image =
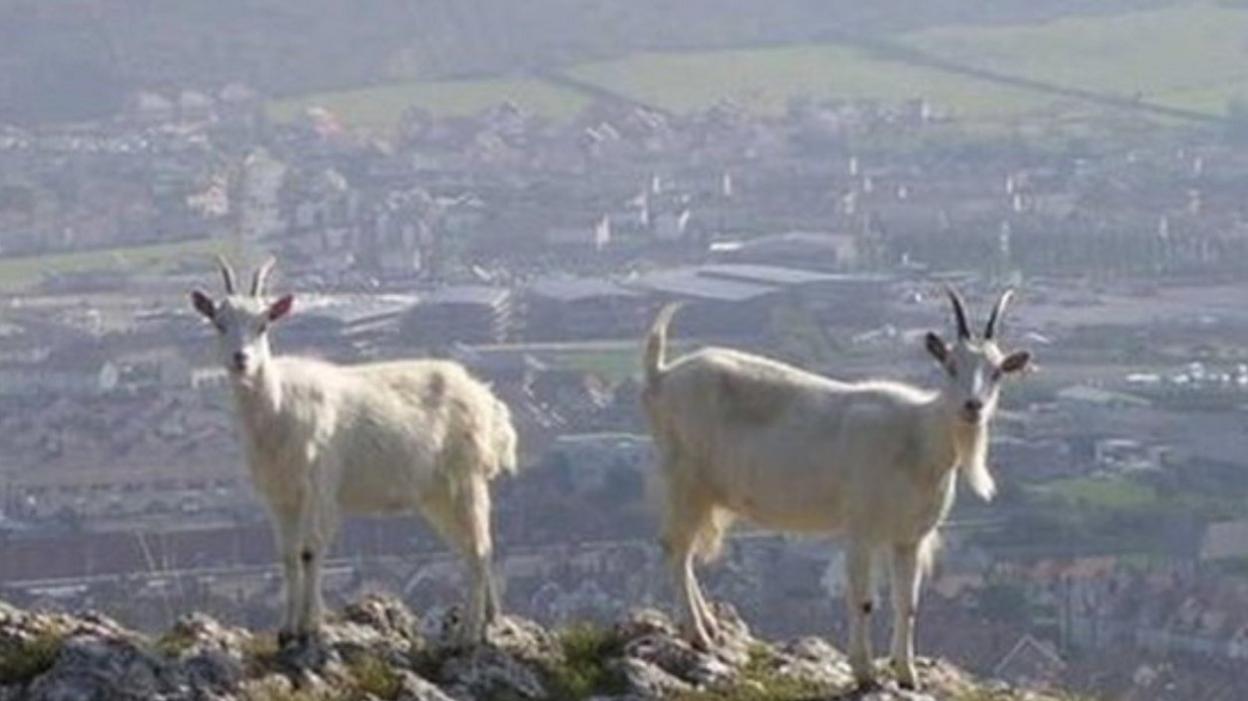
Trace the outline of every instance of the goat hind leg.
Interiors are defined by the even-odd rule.
[[[487,627],[500,613],[492,567],[492,539],[490,529],[491,501],[487,483],[483,477],[473,475],[456,488],[439,490],[436,497],[426,502],[424,510],[426,517],[445,540],[456,548],[465,559],[471,586],[465,623],[459,635],[462,644],[476,644],[485,641]]]
[[[846,561],[847,586],[846,599],[850,624],[849,629],[849,661],[855,680],[860,687],[868,687],[874,684],[875,679],[871,646],[871,636],[870,617],[874,607],[872,585],[872,547],[852,537],[849,543]]]
[[[694,605],[698,610],[703,625],[709,637],[716,641],[722,641],[722,631],[713,608],[705,597],[700,582],[696,576],[696,571],[691,571],[691,585]]]
[[[699,530],[694,547],[698,559],[704,562],[714,559],[720,551],[729,520],[725,512],[712,508]],[[693,585],[694,603],[699,609],[703,624],[711,638],[723,642],[722,627],[714,610],[706,596],[695,571]]]
[[[900,686],[905,689],[915,690],[919,686],[914,661],[914,627],[922,575],[919,563],[919,546],[914,544],[899,544],[892,547],[892,583],[893,633],[891,649],[891,660]]]
[[[700,523],[690,523],[692,514],[670,514],[662,542],[681,615],[681,625],[686,636],[695,646],[705,650],[710,650],[713,644],[703,617],[707,613],[705,602],[701,595],[694,568],[694,544]]]

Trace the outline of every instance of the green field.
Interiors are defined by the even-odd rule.
[[[1248,93],[1248,8],[1197,0],[1160,9],[1108,16],[1080,16],[1027,25],[942,27],[887,37],[889,43],[971,69],[986,69],[1007,77],[1041,81],[1057,88],[1073,88],[1223,116],[1229,98]],[[759,114],[778,114],[796,96],[901,100],[923,96],[969,120],[994,121],[1043,111],[1078,116],[1101,109],[1085,101],[909,61],[854,46],[826,43],[775,47],[637,54],[620,59],[583,64],[566,69],[567,75],[619,95],[679,113],[705,108],[727,98]],[[560,120],[573,116],[589,102],[585,95],[538,78],[510,77],[493,79],[401,83],[293,98],[270,103],[271,117],[288,121],[310,105],[325,106],[354,126],[391,130],[406,107],[415,104],[441,115],[470,114],[509,99],[534,112]]]
[[[439,116],[470,115],[510,99],[528,111],[558,119],[570,118],[589,102],[585,97],[571,90],[535,78],[493,78],[489,79],[397,83],[336,92],[321,93],[274,101],[268,105],[268,116],[278,121],[291,121],[309,107],[319,106],[330,110],[351,126],[379,131],[389,131],[397,125],[399,118],[408,107],[417,105]]]
[[[641,370],[639,349],[629,348],[600,349],[579,351],[565,351],[552,354],[550,359],[555,366],[597,375],[612,384],[617,383],[639,374]]]
[[[1248,10],[1194,2],[1161,10],[1102,17],[1072,17],[1038,25],[940,28],[890,37],[892,43],[971,68],[1048,83],[1061,88],[1075,88],[1221,115],[1229,98],[1248,90]],[[972,119],[1001,117],[1055,108],[1065,112],[1087,109],[1075,98],[1052,95],[929,66],[912,64],[859,48],[834,44],[690,53],[643,54],[616,61],[584,65],[569,71],[576,77],[645,102],[681,112],[704,107],[726,97],[765,114],[780,111],[791,96],[800,95],[896,100],[922,96]]]
[[[1025,90],[992,87],[965,77],[877,58],[858,48],[835,45],[802,45],[786,47],[690,53],[664,53],[642,54],[622,60],[583,65],[569,71],[574,77],[678,113],[706,107],[727,98],[756,113],[775,114],[782,112],[790,98],[798,96],[859,98],[896,101],[925,96],[938,104],[955,106],[962,112],[973,117],[997,117],[1038,109],[1048,101]]]
[[[1227,99],[1248,90],[1248,10],[1200,2],[1117,16],[1067,18],[1037,25],[1004,27],[956,27],[927,30],[904,36],[905,44],[930,54],[971,66],[1056,84],[1129,97],[1138,95],[1146,101],[1223,115]]]
[[[19,257],[0,257],[0,291],[13,291],[28,287],[39,282],[44,275],[52,273],[77,273],[103,271],[160,272],[184,262],[203,258],[225,249],[225,244],[209,239],[199,239],[190,241],[59,254]]]
[[[1134,509],[1148,506],[1156,502],[1157,494],[1154,488],[1125,478],[1092,478],[1088,477],[1057,480],[1036,488],[1037,493],[1057,498],[1071,505],[1113,510]]]

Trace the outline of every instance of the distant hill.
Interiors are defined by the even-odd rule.
[[[347,88],[382,81],[493,75],[615,57],[636,51],[749,46],[815,40],[830,32],[868,34],[910,30],[931,26],[1025,22],[1073,14],[1106,13],[1169,4],[1175,0],[997,0],[989,4],[978,0],[776,0],[761,4],[751,0],[633,0],[416,0],[213,0],[0,0],[0,121],[25,123],[109,116],[135,88],[212,88],[238,80],[274,96]]]

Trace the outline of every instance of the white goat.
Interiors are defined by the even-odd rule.
[[[192,292],[193,307],[214,324],[239,414],[250,476],[270,509],[285,576],[286,605],[278,641],[303,643],[317,633],[322,614],[321,577],[323,563],[343,513],[370,514],[418,511],[467,559],[473,586],[462,641],[477,642],[499,610],[491,571],[490,482],[497,475],[516,471],[516,436],[507,407],[458,363],[424,360],[345,366],[291,356],[271,357],[267,330],[291,311],[294,297],[286,295],[269,304],[263,297],[272,258],[255,273],[249,295],[236,294],[232,268],[220,259],[227,296],[216,303],[201,291]]]
[[[885,546],[891,551],[894,621],[891,658],[902,687],[918,687],[913,660],[913,626],[922,572],[929,564],[939,527],[953,503],[958,468],[977,495],[990,500],[995,485],[985,463],[989,421],[996,408],[1000,379],[1027,366],[1030,355],[1024,351],[1003,355],[993,336],[1011,293],[1000,296],[981,340],[972,339],[960,297],[949,289],[958,328],[958,341],[950,347],[936,333],[928,333],[925,346],[945,370],[945,384],[935,391],[879,381],[848,383],[825,378],[766,358],[724,348],[703,348],[667,364],[665,357],[666,329],[678,305],[663,308],[650,330],[645,349],[643,402],[657,446],[663,489],[662,543],[675,584],[685,630],[694,644],[708,649],[719,628],[694,575],[694,556],[707,561],[716,555],[727,527],[737,515],[762,526],[789,531],[845,534],[847,538],[847,599],[850,622],[849,656],[857,682],[866,685],[874,680],[868,621],[873,606],[872,555]]]

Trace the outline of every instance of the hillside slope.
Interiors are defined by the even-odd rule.
[[[943,661],[925,661],[921,667],[926,693],[900,692],[891,681],[870,692],[853,692],[845,657],[821,638],[808,638],[777,644],[754,639],[729,609],[722,610],[732,640],[718,656],[697,652],[680,640],[668,618],[650,609],[635,612],[610,627],[579,626],[553,633],[528,620],[508,616],[491,629],[489,644],[465,651],[445,644],[454,614],[417,616],[393,598],[373,597],[347,607],[327,627],[323,642],[298,652],[278,652],[272,636],[229,627],[201,614],[189,614],[158,639],[136,633],[99,614],[70,615],[29,612],[0,603],[0,701],[91,699],[126,699],[286,701],[401,699],[413,701],[556,699],[672,699],[700,701],[807,699],[1005,701],[1044,701],[1058,698],[975,680]]]
[[[1103,14],[1173,3],[1177,0],[998,0],[992,4],[967,0],[779,0],[761,5],[750,0],[638,0],[626,4],[609,0],[424,0],[410,3],[400,0],[219,0],[211,3],[198,0],[63,0],[56,3],[0,0],[0,121],[29,122],[98,118],[114,113],[131,90],[160,88],[213,90],[230,81],[243,81],[267,94],[280,96],[358,87],[386,81],[508,74],[523,69],[547,68],[648,50],[728,47],[812,40],[829,31],[874,34],[948,24],[986,24],[1035,21],[1073,14]]]

